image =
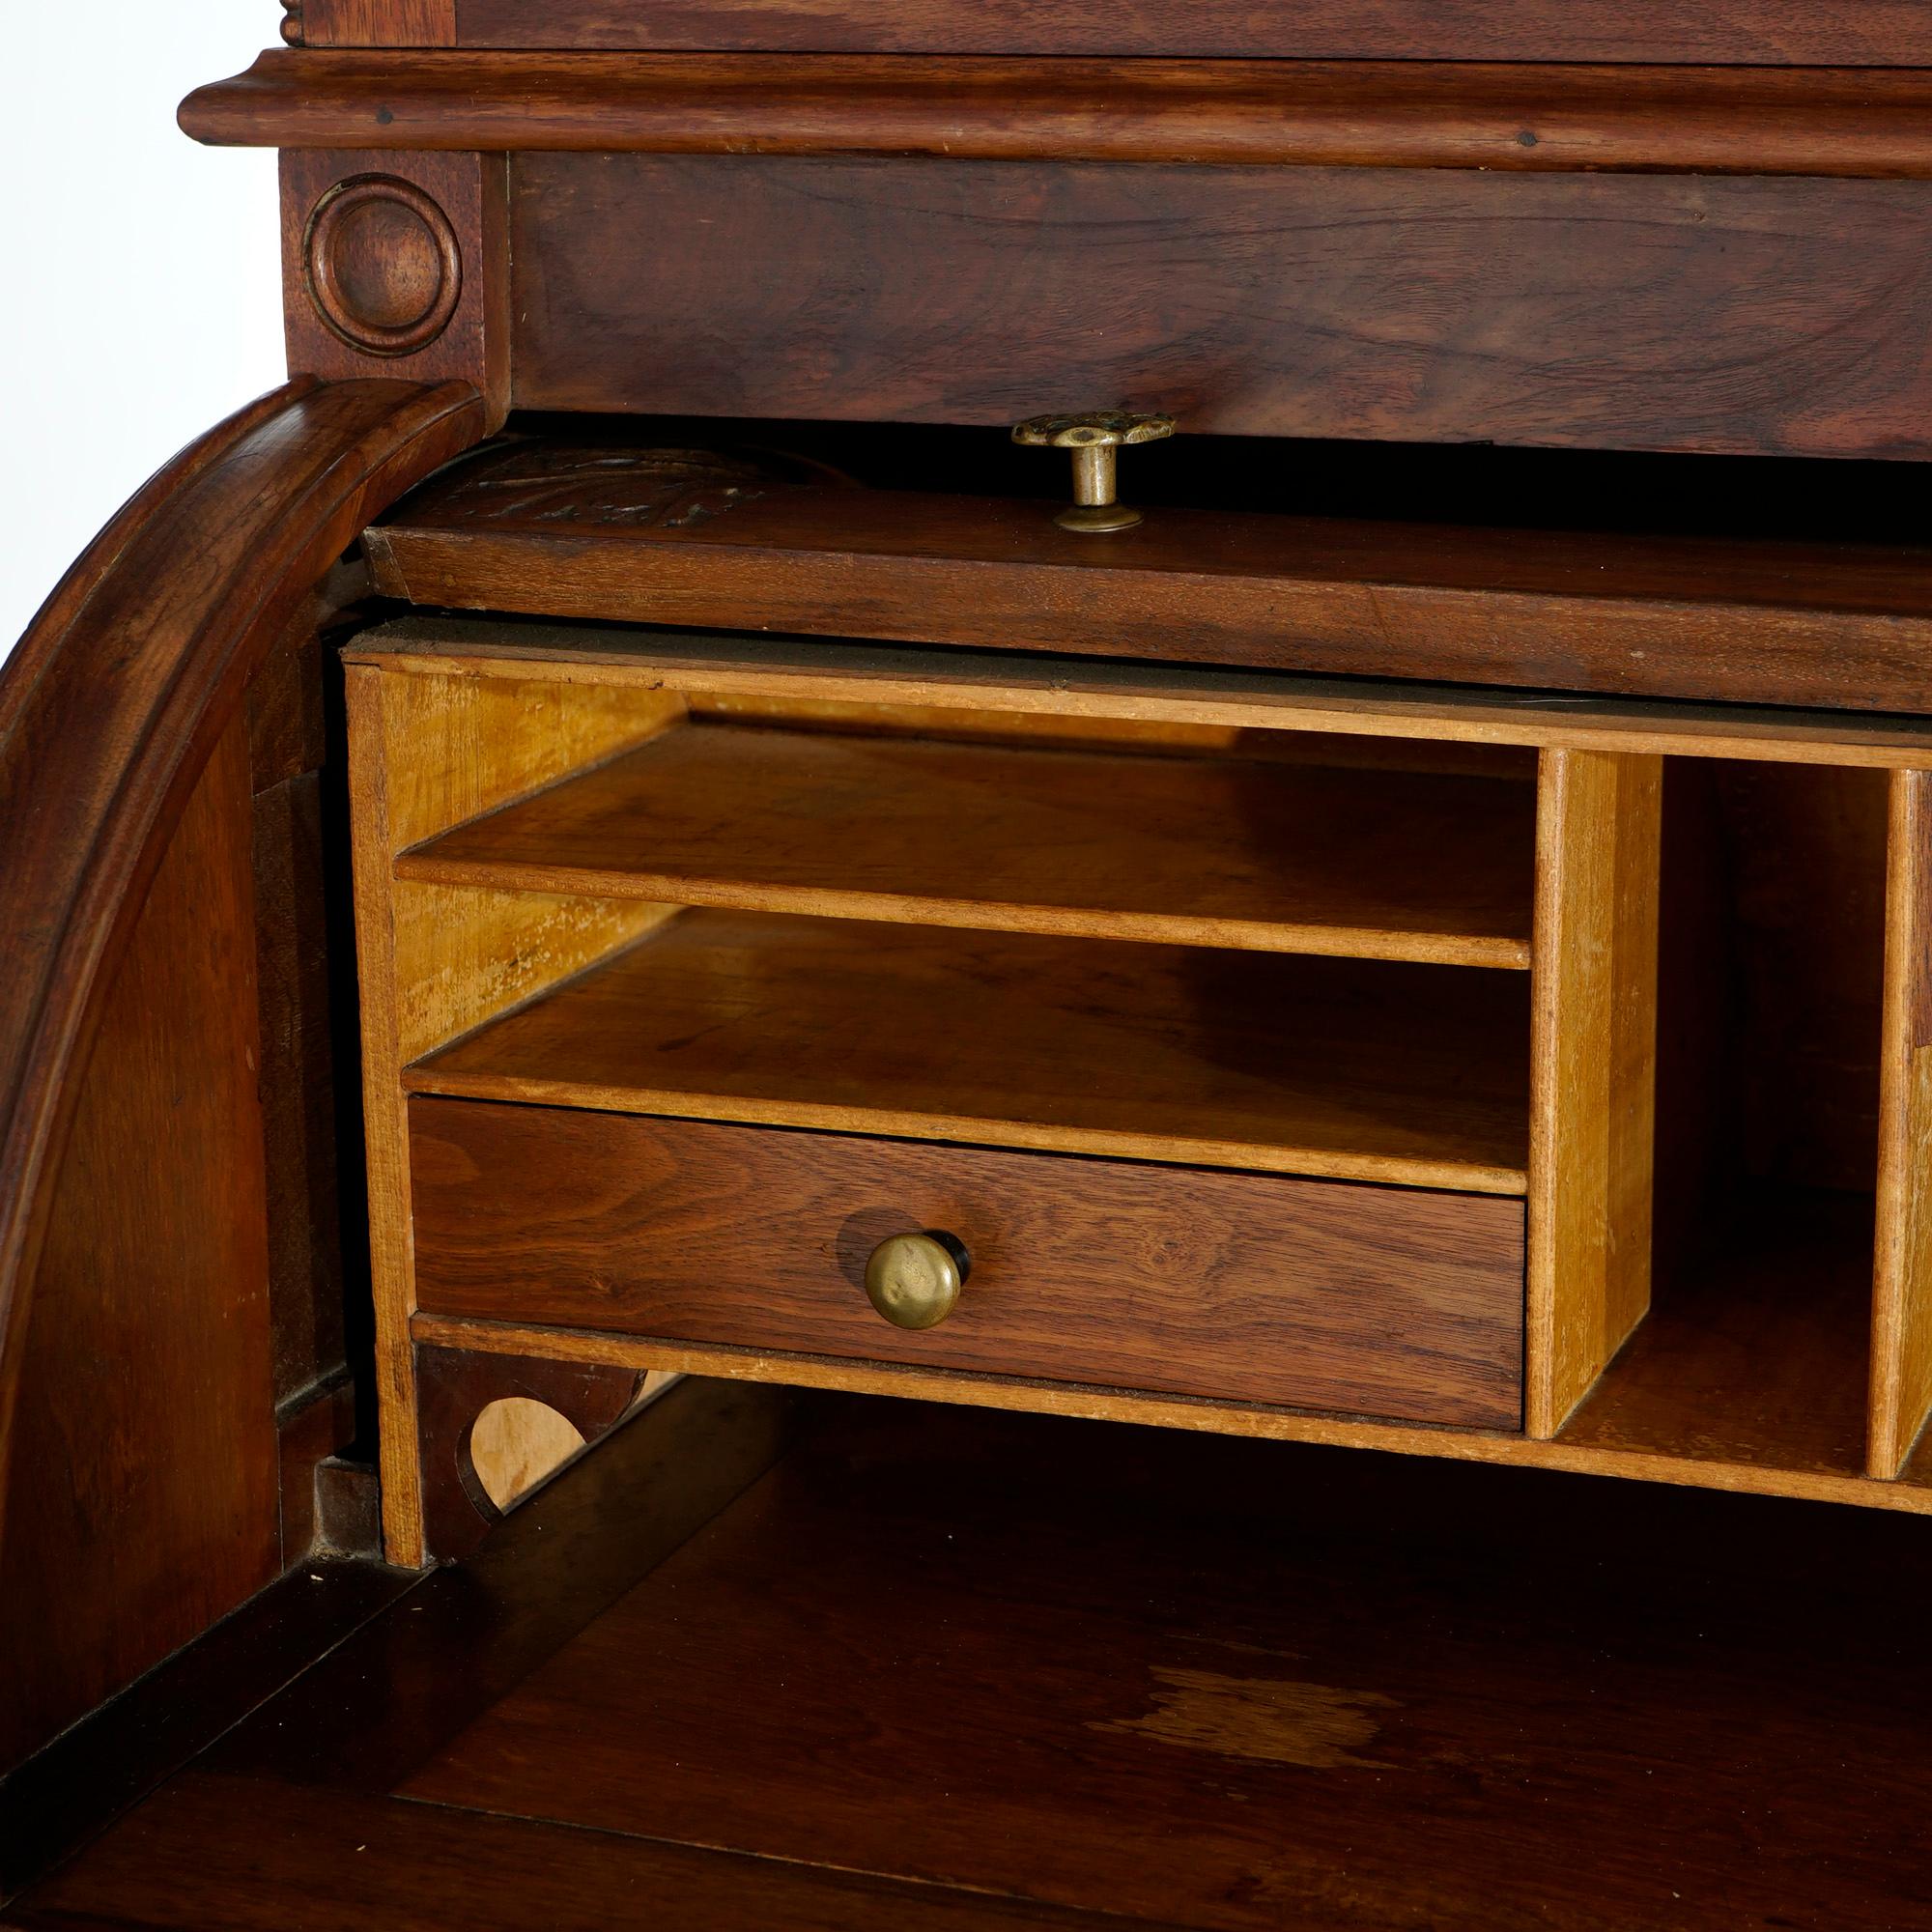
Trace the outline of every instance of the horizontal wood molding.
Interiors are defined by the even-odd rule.
[[[419,1344],[726,1378],[1059,1414],[1264,1438],[1320,1443],[1645,1480],[1735,1492],[1776,1494],[1932,1515],[1932,1479],[1918,1471],[1913,1480],[1883,1482],[1861,1475],[1768,1466],[1741,1461],[1525,1437],[1521,1435],[1363,1421],[1254,1405],[1235,1405],[1009,1378],[685,1343],[594,1331],[418,1315],[412,1329]]]
[[[1037,0],[1001,6],[979,0],[454,0],[455,42],[464,46],[1086,56],[1177,55],[1373,60],[1903,65],[1932,65],[1932,12],[1919,0],[1867,0],[1824,8],[1804,0],[1693,0],[1637,11],[1612,0],[1312,0],[1296,5],[1258,5],[1252,0]],[[373,0],[306,0],[307,9],[367,8]],[[417,9],[449,9],[452,0],[406,0]]]
[[[197,139],[221,144],[289,147],[885,156],[1450,168],[1546,173],[1608,170],[1915,177],[1932,174],[1932,74],[1850,68],[1573,66],[1540,68],[1484,63],[1049,59],[834,54],[270,50],[244,74],[199,89],[182,105],[182,127]]]

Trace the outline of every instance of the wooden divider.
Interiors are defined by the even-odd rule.
[[[667,914],[646,901],[564,900],[392,880],[397,854],[459,823],[527,794],[574,770],[639,745],[684,715],[683,699],[671,694],[502,683],[465,677],[399,678],[353,664],[347,673],[372,1275],[378,1333],[384,1545],[390,1562],[413,1568],[424,1556],[411,1320],[414,1310],[404,1066],[409,1061],[622,947]]]
[[[1898,1475],[1932,1410],[1932,772],[1901,769],[1891,780],[1887,895],[1887,923],[1868,1460],[1868,1473],[1885,1480]]]
[[[1658,756],[1550,749],[1541,755],[1533,962],[1525,1431],[1536,1439],[1553,1436],[1649,1307],[1650,1291],[1662,761]]]

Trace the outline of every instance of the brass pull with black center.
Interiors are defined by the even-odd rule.
[[[1012,432],[1013,441],[1025,445],[1067,448],[1072,454],[1075,503],[1054,518],[1063,528],[1085,533],[1104,533],[1132,527],[1143,521],[1142,512],[1116,501],[1117,453],[1120,447],[1164,439],[1174,434],[1178,423],[1173,415],[1108,411],[1086,413],[1037,416],[1017,424]]]
[[[867,1261],[865,1275],[866,1292],[876,1311],[893,1325],[911,1330],[927,1330],[946,1319],[955,1306],[971,1264],[967,1249],[956,1237],[941,1231],[893,1236],[880,1242]]]

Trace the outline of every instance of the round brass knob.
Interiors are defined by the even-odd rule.
[[[964,1245],[949,1235],[939,1232],[896,1235],[881,1241],[868,1258],[865,1276],[866,1292],[877,1312],[895,1325],[915,1331],[934,1327],[953,1310],[970,1268],[970,1259]]]
[[[1072,452],[1075,503],[1054,519],[1065,529],[1100,534],[1131,527],[1142,521],[1142,512],[1116,501],[1117,450],[1122,446],[1162,440],[1176,433],[1176,418],[1167,414],[1108,411],[1078,414],[1045,415],[1027,419],[1013,428],[1012,440],[1020,444],[1067,448]]]

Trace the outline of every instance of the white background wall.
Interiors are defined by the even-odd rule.
[[[62,0],[19,8],[3,1],[9,94],[0,131],[0,657],[9,650],[74,554],[153,470],[203,429],[282,379],[274,156],[266,152],[203,149],[177,130],[175,106],[194,85],[238,71],[276,40],[282,15],[276,0],[193,0],[168,7],[147,0]]]

